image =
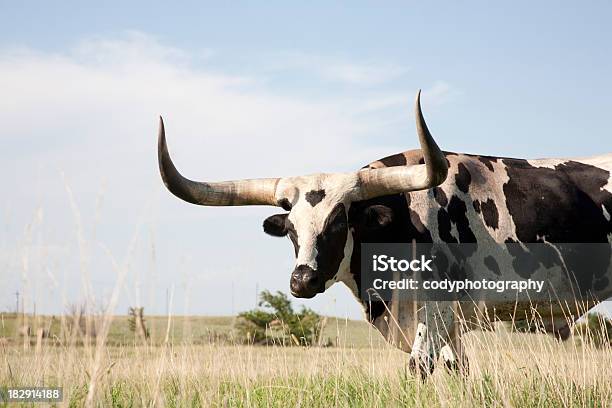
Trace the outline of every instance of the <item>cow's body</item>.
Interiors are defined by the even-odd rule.
[[[555,243],[612,243],[612,154],[584,159],[560,159],[526,160],[448,153],[449,171],[445,182],[432,189],[376,198],[368,201],[352,203],[348,223],[364,208],[377,204],[392,208],[395,216],[392,224],[381,230],[361,232],[358,228],[353,229],[353,250],[349,274],[344,275],[347,284],[358,297],[360,286],[360,243],[376,242],[477,243],[480,248],[490,243],[549,243],[553,248]],[[438,355],[435,344],[428,345],[434,350],[418,350],[419,323],[427,326],[426,322],[435,308],[441,313],[447,335],[438,346],[456,336],[453,320],[459,305],[465,319],[484,316],[483,306],[488,308],[487,317],[495,310],[495,318],[502,320],[521,320],[532,315],[532,303],[508,298],[508,302],[480,305],[480,310],[474,309],[474,303],[422,302],[417,305],[412,301],[362,301],[368,320],[380,330],[383,335],[417,358],[419,353]],[[532,277],[551,280],[561,298],[566,299],[572,288],[571,282],[560,266],[519,271],[512,262],[513,254],[506,253],[507,261],[493,261],[493,267],[483,268],[483,257],[488,253],[486,249],[466,260],[449,259],[449,268],[462,269],[471,265],[478,271],[489,269],[488,274],[471,277],[506,280]],[[590,270],[572,270],[581,289],[602,300],[612,297],[612,246],[605,245],[605,256],[593,260]],[[584,312],[585,303],[580,304],[581,311],[568,309],[554,303],[538,310],[546,329],[563,339],[569,334],[568,321]],[[413,165],[423,161],[419,150],[412,150],[373,162],[367,168]]]
[[[568,322],[583,312],[593,299],[605,300],[612,295],[611,255],[612,251],[612,155],[584,159],[526,160],[459,154],[440,151],[422,116],[419,92],[415,102],[416,127],[421,149],[409,151],[376,161],[358,171],[347,173],[320,173],[302,176],[208,182],[193,181],[181,175],[170,159],[162,120],[158,138],[158,158],[162,179],[172,193],[190,203],[207,206],[266,205],[281,207],[285,212],[268,217],[263,224],[264,231],[272,236],[289,237],[294,245],[296,262],[290,281],[291,292],[296,297],[311,298],[338,281],[344,282],[360,299],[361,277],[361,243],[428,243],[433,247],[448,244],[472,244],[473,252],[459,257],[454,251],[444,254],[447,264],[437,273],[456,278],[507,280],[531,278],[549,281],[563,301],[536,305],[546,329],[563,338],[569,335]],[[524,318],[530,314],[533,303],[511,292],[494,303],[466,301],[462,298],[453,302],[399,300],[396,296],[388,302],[361,299],[368,319],[389,339],[411,354],[410,365],[422,373],[430,372],[439,353],[449,362],[462,360],[457,314],[465,321],[480,320],[484,317],[505,320]],[[592,243],[603,245],[603,250],[591,255],[589,268],[579,267],[567,256],[568,248],[563,244]],[[555,251],[562,266],[549,261],[524,263],[524,244],[541,243]],[[588,299],[588,304],[572,311],[572,294],[579,300]],[[504,242],[513,247],[505,251],[498,250]]]

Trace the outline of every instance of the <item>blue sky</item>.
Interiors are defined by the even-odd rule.
[[[165,312],[165,289],[173,290],[175,313],[227,314],[253,305],[255,287],[287,290],[292,254],[291,243],[266,237],[261,230],[262,219],[276,211],[268,208],[205,209],[180,203],[162,189],[155,163],[156,116],[165,115],[169,144],[180,170],[194,178],[230,178],[282,176],[320,171],[347,171],[385,155],[417,146],[411,105],[416,89],[423,88],[424,113],[440,145],[447,150],[529,158],[591,155],[611,151],[609,112],[612,102],[612,30],[609,24],[612,7],[608,2],[472,2],[364,3],[290,5],[286,2],[235,2],[224,6],[205,2],[182,2],[181,6],[154,2],[57,3],[0,1],[0,119],[3,123],[0,177],[6,192],[0,199],[0,271],[9,283],[0,290],[2,299],[17,289],[39,302],[38,308],[55,312],[82,296],[81,277],[89,274],[95,296],[108,299],[117,276],[112,259],[125,271],[125,284],[117,309],[121,311],[138,302],[153,312]],[[357,317],[360,310],[342,287],[306,304],[324,312]]]

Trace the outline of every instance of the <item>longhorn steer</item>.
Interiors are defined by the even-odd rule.
[[[424,375],[433,371],[435,360],[441,354],[448,364],[457,363],[461,367],[466,363],[459,337],[457,313],[467,322],[487,313],[483,308],[495,306],[496,319],[507,320],[531,314],[533,305],[523,300],[476,306],[473,302],[449,302],[402,300],[366,300],[361,297],[361,244],[405,242],[430,243],[544,243],[553,247],[561,243],[604,243],[604,251],[588,270],[549,269],[544,271],[540,265],[527,270],[519,263],[499,264],[495,258],[480,253],[460,262],[452,258],[448,260],[449,274],[456,276],[475,269],[475,265],[485,265],[489,270],[488,278],[503,280],[545,273],[562,290],[567,291],[573,278],[581,291],[601,300],[612,296],[612,221],[612,155],[581,159],[527,160],[441,152],[430,133],[421,112],[419,92],[415,105],[417,128],[421,149],[404,152],[373,162],[359,171],[347,173],[316,174],[294,177],[216,182],[195,182],[182,177],[171,161],[167,148],[163,121],[160,120],[158,153],[160,171],[166,187],[178,197],[193,204],[219,206],[242,205],[269,205],[282,207],[286,212],[268,217],[263,224],[264,232],[274,236],[288,236],[294,245],[296,261],[290,280],[291,293],[296,297],[311,298],[336,282],[343,282],[363,304],[367,319],[386,337],[411,354],[410,367]],[[544,317],[545,329],[563,339],[569,335],[567,315],[576,315],[580,311],[550,305],[537,311]]]

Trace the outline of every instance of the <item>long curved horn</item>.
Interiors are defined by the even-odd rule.
[[[160,117],[158,144],[158,159],[161,176],[168,190],[178,197],[188,202],[199,205],[212,206],[266,205],[278,205],[275,196],[276,186],[279,180],[278,178],[262,179],[250,179],[233,181],[213,182],[198,182],[187,179],[180,174],[171,160],[166,143],[163,119]]]
[[[422,190],[434,187],[444,182],[447,176],[448,168],[446,159],[434,140],[429,131],[421,111],[420,98],[421,91],[419,90],[416,96],[415,107],[416,125],[421,149],[423,153],[425,164],[408,166],[401,166],[375,169],[363,170],[358,173],[360,184],[359,195],[361,200],[380,196],[394,194],[411,191]]]

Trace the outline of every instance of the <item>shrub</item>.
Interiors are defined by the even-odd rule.
[[[292,307],[291,302],[285,294],[279,291],[274,294],[268,291],[263,291],[260,295],[259,307],[239,314],[235,325],[239,338],[244,339],[249,343],[260,344],[299,345],[305,346],[312,345],[318,341],[321,330],[321,316],[308,308],[302,307],[299,312],[295,312]]]

